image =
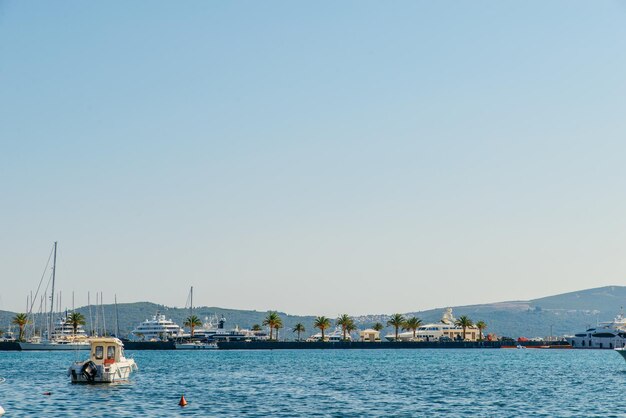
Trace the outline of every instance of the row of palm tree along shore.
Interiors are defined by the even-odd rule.
[[[394,327],[395,333],[394,341],[399,341],[398,335],[400,330],[409,331],[413,331],[413,340],[417,339],[417,330],[424,325],[423,321],[416,317],[406,317],[401,314],[397,313],[392,315],[385,325]],[[487,324],[483,321],[478,321],[475,323],[467,316],[462,316],[454,321],[454,325],[462,330],[462,339],[466,341],[466,333],[468,328],[478,329],[479,334],[478,341],[483,341],[483,331],[487,328]],[[270,332],[269,337],[270,340],[278,340],[278,335],[279,329],[284,328],[283,323],[281,318],[276,311],[270,311],[262,322],[262,325],[268,327]],[[335,324],[337,327],[341,327],[343,340],[349,340],[348,335],[358,329],[353,318],[347,314],[343,314],[336,317]],[[329,318],[325,316],[319,316],[314,319],[313,327],[321,332],[321,336],[320,341],[326,341],[325,335],[325,331],[333,326],[333,321]],[[303,323],[296,323],[291,330],[293,333],[297,333],[297,341],[301,341],[301,334],[307,331]],[[380,332],[386,326],[377,321],[372,327],[375,331]],[[252,327],[252,331],[262,331],[261,325],[256,324]]]
[[[17,313],[11,320],[11,324],[16,325],[19,330],[17,341],[24,341],[24,337],[25,331],[27,325],[32,324],[32,321],[26,313]],[[72,326],[73,331],[73,335],[76,335],[79,327],[86,324],[86,320],[83,314],[77,312],[69,313],[65,319],[65,324]],[[4,334],[4,330],[0,330],[0,338]]]
[[[402,314],[396,313],[389,318],[386,325],[394,327],[395,331],[395,341],[399,341],[398,336],[400,330],[412,331],[414,341],[416,337],[416,332],[423,325],[423,321],[416,317],[406,317]],[[269,340],[278,340],[278,331],[284,327],[281,317],[276,311],[270,311],[261,324],[270,330]],[[479,341],[483,339],[483,330],[487,328],[485,321],[478,321],[474,323],[468,316],[462,316],[455,320],[454,325],[462,329],[462,339],[466,340],[466,330],[473,327],[479,331]],[[358,329],[353,318],[346,314],[341,314],[335,321],[336,327],[341,327],[343,340],[349,340],[348,335]],[[80,312],[72,312],[67,315],[66,324],[71,325],[75,336],[79,327],[86,324],[86,318]],[[30,322],[27,313],[18,313],[12,319],[12,324],[17,325],[19,329],[18,341],[24,341],[24,329]],[[320,330],[321,334],[320,341],[326,341],[325,331],[333,326],[332,320],[324,316],[319,316],[314,319],[313,327]],[[202,321],[195,315],[191,315],[185,319],[184,326],[189,327],[193,338],[195,328],[202,325]],[[292,329],[292,333],[297,333],[297,341],[301,340],[302,333],[306,332],[305,324],[297,323]],[[382,323],[378,322],[371,327],[378,332],[386,327]],[[262,331],[262,325],[254,324],[251,331]]]
[[[73,336],[76,336],[79,327],[86,325],[86,319],[84,315],[78,312],[73,312],[68,314],[65,320],[65,324],[70,325],[73,331]],[[18,326],[19,332],[17,340],[20,341],[24,341],[24,332],[27,325],[31,324],[31,321],[26,313],[17,313],[12,319],[11,323]],[[183,325],[190,328],[192,337],[193,337],[195,327],[202,326],[202,321],[195,315],[190,315],[185,321]],[[0,336],[1,338],[4,332],[0,329]]]

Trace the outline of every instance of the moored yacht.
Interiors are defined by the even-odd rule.
[[[421,326],[416,330],[414,338],[413,331],[403,332],[398,334],[398,341],[422,341],[463,340],[463,328],[456,325],[456,320],[452,313],[452,308],[446,308],[440,322],[427,324]],[[465,334],[465,340],[474,341],[478,338],[479,332],[475,326],[470,327],[466,327]],[[389,341],[395,341],[395,333],[384,336]]]
[[[615,317],[613,321],[607,322],[600,322],[596,327],[592,327],[583,332],[578,333],[571,337],[565,339],[571,344],[573,348],[583,348],[606,349],[623,348],[626,344],[626,320],[622,312]]]
[[[164,341],[178,338],[182,338],[184,334],[184,330],[170,319],[166,319],[165,315],[158,312],[151,319],[147,319],[136,327],[132,332],[135,337],[142,341]]]
[[[348,341],[352,341],[352,337],[351,337],[350,333],[346,333],[346,337],[344,341],[343,335],[343,331],[340,327],[336,327],[334,331],[324,334],[324,342],[335,342]],[[322,341],[322,336],[321,332],[318,333],[311,336],[306,339],[307,342],[315,342]]]
[[[88,337],[82,325],[78,325],[75,333],[72,325],[68,320],[67,312],[65,317],[59,318],[55,324],[51,336],[47,339],[42,339],[38,337],[34,337],[26,342],[19,342],[20,348],[25,351],[72,350],[88,350],[89,346]]]

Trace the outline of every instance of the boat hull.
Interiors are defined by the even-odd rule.
[[[87,350],[91,349],[88,343],[81,344],[75,343],[39,343],[19,342],[20,350],[25,351],[64,351]]]
[[[218,348],[217,344],[213,343],[176,343],[174,347],[178,350],[205,350],[216,349]]]
[[[619,353],[624,359],[625,361],[626,359],[626,350],[622,348],[623,349],[615,349],[615,351]]]
[[[107,367],[97,366],[97,373],[91,380],[81,372],[85,362],[78,362],[72,365],[68,371],[68,374],[71,378],[71,382],[75,384],[96,384],[100,383],[104,384],[108,384],[128,381],[131,374],[137,367],[134,361],[128,361],[121,364],[115,364]]]
[[[125,350],[171,350],[176,348],[174,341],[128,341],[130,340],[122,340]]]

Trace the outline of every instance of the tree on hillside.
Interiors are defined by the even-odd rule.
[[[380,332],[383,328],[384,330],[384,325],[382,323],[378,322],[376,322],[373,326],[372,328],[376,331]]]
[[[262,330],[261,326],[258,324],[254,324],[251,329],[252,331],[257,332]]]

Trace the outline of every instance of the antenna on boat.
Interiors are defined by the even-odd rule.
[[[102,329],[103,331],[102,336],[106,336],[106,323],[104,307],[103,300],[103,293],[101,290],[100,295],[100,301],[102,313]]]
[[[57,243],[55,240],[54,245],[54,254],[53,258],[52,277],[51,303],[50,322],[48,332],[48,339],[52,338],[51,334],[54,328],[54,305],[55,279],[56,267],[57,247]]]

